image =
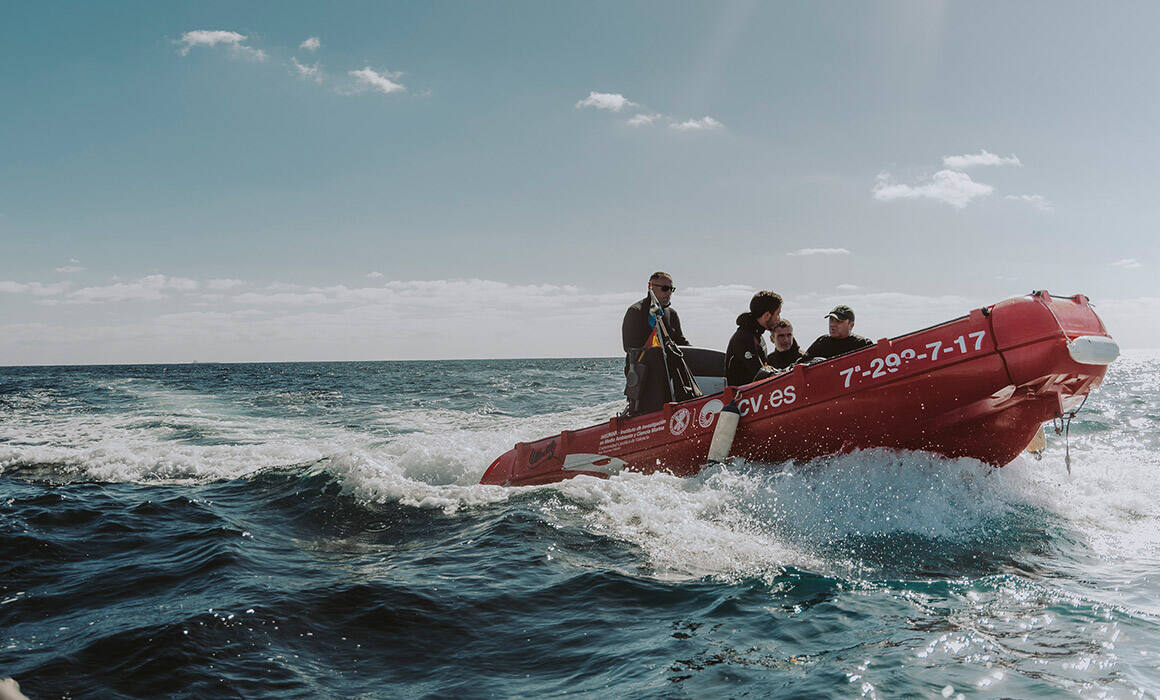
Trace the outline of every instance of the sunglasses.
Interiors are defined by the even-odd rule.
[[[672,292],[676,291],[677,287],[672,285],[666,285],[652,284],[650,283],[652,287],[653,287],[663,292]]]

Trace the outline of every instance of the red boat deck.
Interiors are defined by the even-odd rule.
[[[664,406],[663,410],[631,418],[613,418],[605,423],[518,445],[494,461],[481,479],[481,484],[522,485],[550,483],[582,474],[606,476],[624,469],[642,472],[664,471],[689,476],[703,469],[719,410],[736,398],[741,416],[730,455],[766,462],[804,459],[861,448],[880,447],[925,450],[952,457],[969,456],[1000,467],[1018,456],[1045,421],[1064,415],[1100,384],[1115,350],[1105,327],[1083,295],[1056,299],[1044,291],[971,311],[969,315],[893,339],[881,339],[875,346],[817,364],[795,366],[792,371],[741,387],[727,387],[723,393]],[[1087,358],[1074,346],[1088,343],[1104,351],[1104,357]]]

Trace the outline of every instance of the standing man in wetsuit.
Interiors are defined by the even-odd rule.
[[[736,321],[738,327],[730,340],[726,353],[725,364],[726,383],[730,386],[738,386],[752,382],[762,368],[766,366],[766,348],[763,337],[765,331],[772,330],[780,319],[780,310],[782,306],[782,296],[770,291],[760,291],[752,297],[749,305],[750,310],[739,315]]]
[[[662,271],[656,271],[649,277],[648,288],[662,308],[662,319],[670,338],[679,346],[689,346],[690,344],[683,334],[678,314],[670,305],[671,296],[676,290],[671,275]],[[626,311],[622,324],[622,344],[625,352],[644,347],[653,330],[650,321],[651,300],[647,293],[645,298],[631,305]]]
[[[852,333],[855,317],[853,309],[846,305],[836,305],[826,316],[829,322],[829,334],[820,337],[805,351],[810,360],[823,359],[828,359],[874,345],[873,341],[865,337]]]
[[[658,345],[649,347],[655,321],[652,317],[651,312],[654,297],[660,309],[659,316],[669,339],[674,345],[687,346],[691,345],[683,334],[678,314],[670,305],[671,296],[676,289],[670,274],[659,270],[649,277],[646,297],[630,306],[625,313],[622,325],[622,342],[626,355],[625,373],[626,379],[625,394],[630,404],[622,415],[637,415],[659,409],[666,401],[683,400],[700,394],[690,375],[685,382],[688,372],[683,363],[674,362],[662,345],[665,341],[658,332]]]

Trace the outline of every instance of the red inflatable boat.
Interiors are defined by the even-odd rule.
[[[968,315],[820,363],[798,366],[778,376],[680,403],[666,403],[662,410],[629,418],[614,418],[604,423],[515,446],[492,463],[481,479],[481,484],[526,485],[550,483],[580,475],[609,476],[623,469],[641,472],[667,471],[685,477],[703,469],[720,411],[733,401],[740,413],[729,454],[749,460],[775,462],[874,447],[924,450],[952,457],[971,457],[999,467],[1010,462],[1025,448],[1046,421],[1068,415],[1100,383],[1119,350],[1085,296],[1055,297],[1043,291],[970,311]]]

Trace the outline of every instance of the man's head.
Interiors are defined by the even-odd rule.
[[[759,326],[766,330],[771,330],[780,319],[780,311],[782,304],[782,297],[776,293],[769,291],[760,291],[751,298],[750,305],[750,313]]]
[[[794,343],[793,330],[792,324],[787,319],[781,319],[774,324],[771,333],[776,350],[785,351],[790,349]]]
[[[853,329],[854,325],[855,314],[851,307],[844,305],[836,305],[826,316],[829,322],[829,336],[837,338],[844,338],[849,337]]]
[[[657,271],[650,276],[648,288],[663,308],[669,306],[672,294],[677,289],[673,284],[671,275],[662,271]]]

